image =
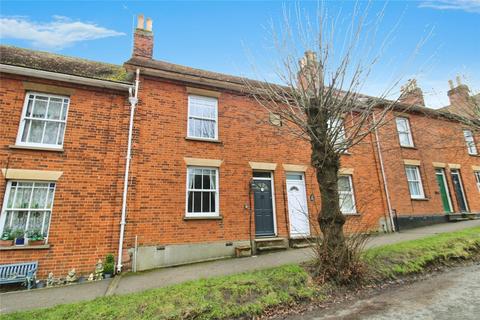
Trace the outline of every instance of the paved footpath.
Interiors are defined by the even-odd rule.
[[[269,268],[291,263],[298,263],[310,260],[312,256],[311,248],[295,249],[245,258],[219,260],[176,267],[164,268],[124,276],[92,283],[87,283],[62,287],[20,291],[0,294],[0,313],[6,313],[23,310],[48,307],[60,304],[91,300],[108,294],[126,294],[180,283],[191,280],[227,275]],[[417,239],[440,233],[451,232],[480,225],[480,220],[473,220],[454,223],[448,223],[403,231],[398,233],[380,235],[372,238],[366,246],[371,247]]]

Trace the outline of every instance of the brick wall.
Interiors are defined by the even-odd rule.
[[[69,269],[74,268],[80,273],[90,273],[94,268],[96,261],[117,248],[121,207],[121,192],[123,183],[124,159],[128,126],[128,108],[126,97],[116,92],[47,81],[29,78],[29,81],[72,88],[74,89],[69,108],[63,152],[13,149],[8,146],[15,144],[26,92],[22,82],[25,78],[2,74],[2,83],[0,90],[0,168],[8,168],[64,171],[57,183],[49,234],[50,249],[36,250],[28,250],[0,251],[0,263],[39,260],[41,277],[52,271],[57,276],[65,276]],[[3,177],[0,181],[0,199],[3,203],[6,181]]]
[[[480,166],[480,157],[469,155],[463,135],[463,127],[460,123],[417,114],[411,113],[407,115],[398,114],[402,116],[407,116],[410,122],[415,148],[400,147],[395,124],[393,120],[379,130],[392,204],[392,208],[396,210],[399,215],[424,215],[443,214],[443,208],[435,173],[434,162],[447,164],[446,171],[447,181],[455,212],[459,212],[453,187],[448,164],[459,164],[468,204],[471,212],[480,212],[480,193],[476,185],[472,166]],[[417,200],[411,199],[405,174],[404,165],[404,159],[420,160],[420,168],[426,200]],[[476,142],[480,141],[477,135]],[[396,115],[392,114],[389,119]]]
[[[132,175],[135,185],[130,195],[126,242],[127,247],[132,247],[134,237],[138,234],[140,245],[158,245],[226,240],[245,240],[249,238],[249,211],[244,206],[249,204],[249,182],[253,173],[248,161],[275,163],[274,182],[277,234],[283,237],[288,237],[288,220],[284,164],[310,164],[310,144],[287,133],[282,129],[268,123],[268,112],[248,98],[223,91],[218,99],[219,125],[219,143],[187,140],[187,121],[188,93],[184,84],[166,82],[142,77],[135,139]],[[360,215],[348,218],[351,226],[365,226],[369,228],[378,228],[378,221],[386,211],[382,200],[383,196],[378,174],[376,156],[373,151],[373,146],[370,136],[365,142],[352,149],[349,154],[342,157],[342,167],[354,169],[353,181]],[[185,221],[186,191],[186,168],[184,157],[224,160],[219,169],[220,210],[223,220],[201,220]],[[309,168],[306,174],[307,197],[313,193],[315,201],[308,201],[310,213],[314,221],[319,207],[319,192],[313,169]]]
[[[288,237],[288,208],[283,164],[309,165],[310,149],[309,143],[287,133],[283,127],[271,126],[267,112],[249,98],[223,90],[218,99],[219,125],[219,143],[187,140],[187,120],[188,94],[185,84],[146,77],[141,79],[139,106],[136,113],[125,241],[125,248],[131,248],[136,235],[141,246],[219,241],[248,240],[250,229],[249,221],[250,213],[249,182],[252,176],[250,161],[276,163],[274,174],[276,229],[279,236]],[[52,271],[58,276],[75,267],[79,273],[91,273],[97,259],[117,250],[129,110],[126,97],[117,92],[40,80],[36,82],[75,88],[70,105],[63,152],[54,152],[13,149],[9,147],[15,143],[25,95],[22,77],[3,76],[0,91],[0,167],[27,169],[64,171],[57,185],[49,237],[50,248],[42,250],[24,250],[0,251],[0,263],[36,260],[40,261],[40,277]],[[391,122],[379,130],[392,204],[399,215],[442,215],[442,207],[432,162],[460,164],[463,181],[471,211],[480,211],[480,198],[474,179],[472,165],[480,166],[479,157],[467,155],[461,124],[410,113],[409,117],[416,148],[400,148],[395,123]],[[348,217],[347,230],[378,229],[380,219],[386,219],[386,203],[375,140],[372,134],[341,158],[341,167],[353,169],[353,181],[358,215]],[[186,164],[183,157],[218,159],[223,161],[219,169],[220,205],[221,220],[184,220],[186,201]],[[411,200],[404,171],[404,159],[420,160],[426,200]],[[313,234],[320,196],[313,169],[309,167],[305,174],[308,203]],[[6,181],[0,178],[0,189],[3,197]],[[452,198],[457,212],[450,176],[448,176]]]

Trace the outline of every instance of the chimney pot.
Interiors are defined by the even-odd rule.
[[[452,80],[448,80],[448,81],[450,88],[450,89],[454,89],[454,84]]]
[[[144,15],[138,15],[137,20],[137,28],[140,29],[144,29]]]
[[[456,78],[458,87],[459,86],[463,83],[461,83],[461,79],[460,75],[457,75]]]
[[[147,29],[145,29],[145,23],[144,25],[145,20],[143,15],[138,15],[137,27],[134,31],[134,39],[132,57],[139,57],[152,59],[153,55],[153,33],[151,32],[152,28],[152,21],[149,17],[147,20]]]
[[[422,90],[417,85],[417,80],[415,79],[409,79],[405,85],[401,87],[401,94],[399,98],[399,102],[406,104],[413,105],[418,105],[425,106],[425,103]]]
[[[146,30],[151,32],[152,30],[152,24],[153,22],[151,18],[147,18],[146,23]]]

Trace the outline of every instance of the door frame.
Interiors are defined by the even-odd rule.
[[[307,191],[306,188],[305,174],[304,172],[292,171],[289,171],[285,172],[285,182],[287,186],[288,184],[287,174],[300,174],[302,177],[302,182],[304,187],[305,195],[305,202],[307,213],[308,234],[303,235],[292,235],[290,213],[290,211],[288,199],[288,187],[286,191],[287,192],[286,197],[287,195],[287,207],[286,209],[288,213],[289,222],[288,220],[289,232],[289,237],[292,238],[302,238],[311,236],[310,212],[308,205]],[[297,181],[295,180],[290,180],[293,181]]]
[[[448,202],[450,207],[450,211],[448,213],[450,214],[454,212],[453,201],[452,203],[449,187],[448,182],[446,177],[446,173],[444,168],[435,168],[435,173],[437,177],[437,175],[441,175],[443,179],[442,179],[444,184],[447,196]],[[438,170],[442,173],[440,174],[439,174],[437,170]],[[441,195],[441,190],[439,190],[440,192],[440,197]],[[442,205],[443,207],[443,202]]]
[[[254,171],[254,172],[258,172],[269,173],[270,177],[254,177],[252,171],[252,182],[256,180],[272,181],[271,182],[272,203],[273,224],[274,230],[274,235],[272,236],[277,237],[278,235],[277,227],[276,208],[275,191],[274,184],[274,180],[273,171],[255,170]],[[253,203],[254,215],[254,220],[255,218],[255,203]],[[256,231],[255,229],[255,238],[257,238]],[[254,198],[253,201],[255,201]]]
[[[463,183],[462,177],[459,169],[450,169],[450,174],[453,175],[455,171],[455,173],[458,177],[459,179],[459,183],[463,198],[464,204],[465,202],[466,211],[461,211],[461,208],[457,208],[459,209],[459,212],[470,212],[470,211],[466,195],[464,188]],[[455,191],[455,195],[457,198],[457,194]],[[453,180],[452,178],[452,182],[453,184]],[[455,189],[455,186],[454,187]],[[458,199],[457,200],[458,202]],[[458,203],[457,204],[458,206]]]

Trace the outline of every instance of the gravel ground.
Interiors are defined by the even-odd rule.
[[[456,268],[443,273],[436,274],[431,277],[421,281],[408,284],[404,286],[392,288],[373,296],[332,306],[330,309],[321,309],[310,311],[305,314],[285,318],[291,320],[346,320],[363,319],[376,320],[393,319],[397,320],[424,319],[445,320],[449,319],[474,320],[480,319],[480,263],[471,266]]]

